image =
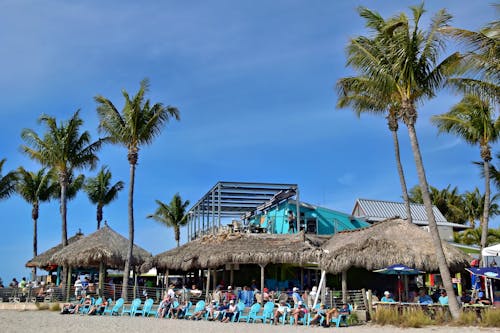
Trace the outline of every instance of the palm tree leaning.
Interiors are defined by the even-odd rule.
[[[97,205],[96,217],[97,223],[97,230],[99,230],[103,216],[103,207],[114,201],[118,197],[118,193],[124,188],[124,184],[121,180],[112,185],[111,184],[111,180],[112,174],[106,166],[103,166],[96,176],[96,177],[87,179],[84,186],[84,190],[93,204]]]
[[[149,81],[145,79],[141,81],[140,88],[136,95],[131,98],[125,90],[121,90],[125,101],[121,114],[112,102],[104,97],[99,95],[94,98],[98,104],[97,112],[100,119],[99,130],[108,134],[112,143],[124,145],[127,149],[127,157],[130,168],[130,177],[128,199],[129,242],[127,258],[125,262],[123,280],[122,297],[127,300],[127,287],[134,241],[134,223],[133,204],[135,177],[135,170],[138,159],[140,146],[151,144],[154,138],[160,134],[162,128],[168,121],[172,117],[179,121],[179,112],[177,108],[169,106],[165,106],[160,103],[151,104],[149,100],[145,100],[145,95],[148,91],[149,87]]]
[[[480,149],[480,153],[483,163],[485,183],[485,189],[483,215],[481,222],[481,226],[483,234],[481,245],[481,251],[486,245],[487,232],[489,222],[490,192],[490,163],[492,156],[490,145],[494,143],[500,139],[500,119],[493,108],[487,100],[483,100],[477,95],[468,94],[458,104],[454,105],[450,111],[446,113],[432,117],[432,121],[438,128],[440,132],[452,133],[460,137],[467,143],[473,145],[478,145]]]
[[[8,198],[11,194],[15,192],[15,188],[17,177],[16,173],[13,171],[8,172],[8,173],[3,176],[2,175],[2,170],[3,166],[6,161],[6,159],[2,159],[1,161],[0,159],[0,200]]]
[[[460,59],[460,55],[455,53],[445,58],[442,62],[438,62],[442,48],[442,40],[438,31],[449,22],[451,16],[441,9],[433,18],[429,28],[426,32],[419,27],[419,23],[424,11],[423,5],[411,7],[413,17],[410,21],[404,12],[385,22],[381,29],[376,28],[379,23],[378,19],[374,22],[374,17],[381,17],[376,13],[362,16],[367,20],[367,26],[374,31],[376,38],[357,37],[348,49],[349,64],[364,75],[379,83],[399,108],[399,117],[407,127],[413,153],[432,240],[444,286],[449,296],[449,306],[451,314],[455,319],[459,317],[460,311],[451,280],[451,277],[442,246],[429,193],[429,187],[426,176],[415,127],[418,114],[416,105],[425,99],[433,97],[440,86]],[[385,48],[385,52],[381,55],[379,50]],[[373,54],[372,49],[378,50]]]
[[[31,215],[33,223],[33,257],[37,257],[37,224],[39,216],[39,209],[40,203],[50,201],[54,194],[56,188],[56,184],[53,180],[53,175],[50,169],[47,173],[45,168],[43,168],[37,172],[31,172],[26,170],[22,167],[17,168],[18,180],[16,186],[17,193],[27,202],[32,205],[32,210]],[[32,267],[32,281],[36,280],[36,267]]]
[[[186,208],[191,203],[187,199],[184,203],[181,197],[177,192],[171,200],[170,204],[165,204],[159,200],[155,200],[158,206],[154,214],[148,215],[147,218],[151,218],[160,223],[164,224],[165,226],[174,228],[174,236],[177,243],[178,248],[180,244],[180,227],[185,225],[187,222]]]
[[[397,131],[399,127],[397,113],[398,106],[391,101],[391,96],[387,94],[376,81],[372,81],[368,76],[360,76],[358,77],[348,77],[337,80],[337,89],[339,97],[337,107],[341,108],[345,108],[349,106],[353,107],[358,117],[363,113],[386,114],[387,122],[390,132],[391,130],[394,146],[394,151],[396,159],[396,164],[400,182],[408,222],[412,223],[410,204],[403,166],[401,162],[399,142]],[[364,9],[359,10],[364,12]]]
[[[44,166],[52,168],[57,175],[60,192],[60,208],[62,223],[62,243],[64,247],[68,244],[67,231],[67,190],[70,179],[74,170],[88,168],[93,169],[96,165],[98,160],[97,153],[105,139],[100,139],[95,142],[91,142],[91,135],[86,131],[80,134],[80,128],[83,124],[83,120],[79,116],[79,111],[76,111],[68,121],[62,122],[58,125],[56,119],[47,115],[43,115],[39,118],[39,122],[47,126],[47,132],[41,137],[34,131],[30,129],[24,129],[21,135],[26,144],[21,146],[22,151],[31,158],[37,161]]]

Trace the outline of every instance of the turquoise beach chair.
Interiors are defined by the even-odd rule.
[[[124,299],[120,297],[110,309],[106,309],[103,313],[103,315],[108,314],[112,316],[114,315],[118,315],[120,310],[123,307],[124,303]]]
[[[137,309],[135,312],[135,315],[140,315],[144,317],[151,312],[154,301],[152,298],[148,298],[144,303],[143,307],[141,309]]]
[[[131,316],[131,317],[135,316],[135,314],[142,302],[140,298],[137,298],[133,300],[130,307],[128,308],[123,307],[122,310],[121,314],[122,316],[126,314]]]
[[[265,303],[262,314],[260,315],[257,314],[251,318],[248,318],[254,322],[254,324],[257,320],[261,320],[264,325],[268,319],[269,320],[272,321],[273,317],[274,303],[269,301]]]
[[[190,317],[195,313],[201,311],[205,308],[205,301],[201,300],[197,302],[193,310],[191,311],[192,310],[188,308],[184,316],[185,319],[187,319]]]
[[[246,320],[249,314],[245,315],[245,304],[242,302],[238,302],[237,307],[237,312],[233,314],[232,319],[231,317],[231,322],[239,322],[240,317]]]
[[[256,318],[261,308],[261,305],[258,303],[254,303],[250,308],[250,310],[247,316],[247,323],[249,323],[251,321],[255,322],[255,318]],[[242,317],[238,318],[241,319],[241,318]]]

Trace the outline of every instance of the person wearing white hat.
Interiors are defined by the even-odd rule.
[[[385,295],[381,298],[381,302],[384,302],[391,303],[395,302],[393,298],[392,298],[390,293],[389,291],[385,291],[384,294]]]
[[[297,306],[291,313],[294,319],[294,325],[296,326],[298,325],[298,321],[303,318],[308,312],[307,308],[304,306],[302,301],[298,301],[297,304]]]
[[[233,316],[237,315],[238,311],[238,305],[234,303],[236,302],[234,300],[230,300],[229,305],[230,303],[229,307],[226,312],[222,321],[224,323],[226,323],[232,320]]]
[[[295,287],[293,287],[292,292],[293,290],[292,297],[294,304],[298,304],[299,301],[302,302],[304,301],[299,293],[299,288]]]

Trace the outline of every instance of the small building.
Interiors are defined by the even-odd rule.
[[[371,224],[388,219],[396,218],[407,219],[405,204],[402,202],[397,202],[369,199],[357,199],[351,214],[357,218],[362,219]],[[468,226],[447,221],[446,219],[436,206],[433,206],[434,215],[438,228],[441,239],[445,240],[449,242],[453,242],[453,232],[462,231],[469,228]],[[425,210],[425,206],[421,204],[410,203],[410,208],[413,224],[419,226],[428,231],[428,225],[427,214]]]

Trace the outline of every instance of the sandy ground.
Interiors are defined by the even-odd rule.
[[[51,332],[67,332],[76,333],[80,332],[93,333],[104,332],[108,333],[139,332],[180,332],[184,333],[197,332],[209,333],[234,332],[256,332],[260,333],[299,332],[325,332],[339,330],[335,328],[308,327],[283,325],[272,326],[268,324],[264,325],[260,323],[255,324],[233,323],[224,324],[216,322],[162,319],[135,317],[137,318],[123,317],[68,315],[61,315],[57,312],[45,311],[32,311],[0,310],[0,332],[21,332],[25,333],[34,332],[38,333]],[[408,333],[421,332],[449,332],[454,333],[499,332],[500,330],[471,327],[438,327],[434,326],[418,329],[402,329],[388,326],[363,325],[339,329],[343,332],[365,332],[382,333],[403,332]]]

